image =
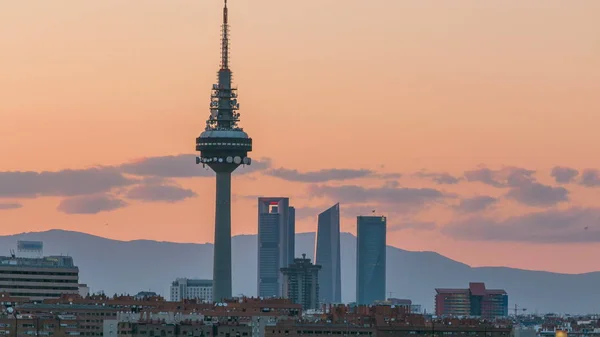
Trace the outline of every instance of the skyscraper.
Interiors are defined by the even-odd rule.
[[[196,158],[196,164],[208,165],[216,174],[216,201],[213,282],[213,297],[216,302],[232,297],[231,246],[231,174],[240,164],[251,165],[251,160],[247,155],[252,149],[252,139],[238,125],[240,115],[238,111],[239,107],[237,100],[237,89],[232,86],[232,73],[229,67],[229,32],[227,0],[224,2],[221,47],[221,64],[218,73],[218,84],[213,84],[210,106],[210,115],[206,123],[205,131],[196,139],[196,150],[200,152],[200,156]]]
[[[386,217],[382,216],[357,216],[357,267],[356,298],[357,304],[362,304],[369,305],[378,300],[385,300],[386,280]]]
[[[289,206],[289,198],[277,197],[266,198],[265,196],[258,199],[258,295],[264,297],[283,297],[283,277],[280,271],[281,268],[287,267],[294,262],[295,246],[295,209]]]
[[[318,224],[315,249],[315,263],[322,267],[319,273],[319,287],[320,303],[341,303],[341,265],[340,242],[340,212],[338,203],[318,215]]]
[[[294,303],[302,305],[303,309],[319,309],[319,272],[321,266],[313,264],[306,257],[304,253],[301,258],[294,259],[294,263],[285,268],[280,269],[283,276],[283,296],[292,300]]]

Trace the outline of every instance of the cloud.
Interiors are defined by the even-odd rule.
[[[58,211],[69,214],[96,214],[101,212],[112,211],[121,208],[126,207],[128,204],[124,201],[108,195],[89,195],[87,196],[81,196],[64,199],[60,203],[57,208]]]
[[[387,228],[388,232],[394,232],[406,230],[424,231],[428,231],[433,230],[437,228],[436,224],[433,222],[426,222],[413,221],[397,224],[392,225]]]
[[[588,209],[573,208],[566,210],[551,210],[533,213],[512,217],[502,221],[480,217],[468,219],[462,222],[448,224],[441,229],[444,234],[457,238],[467,240],[502,241],[538,243],[566,243],[589,242],[600,242],[600,209]]]
[[[53,172],[0,172],[0,198],[33,198],[41,196],[69,196],[88,195],[107,192],[116,187],[121,187],[130,185],[135,183],[135,180],[126,178],[117,170],[113,168],[96,167],[92,168],[79,170],[65,170]]]
[[[600,171],[593,169],[587,169],[582,172],[580,184],[589,187],[599,187],[600,185]]]
[[[461,201],[459,205],[455,207],[458,211],[466,213],[473,213],[485,210],[493,205],[498,202],[498,199],[490,196],[476,196],[476,197],[465,199]]]
[[[468,182],[480,182],[491,186],[500,188],[511,187],[517,187],[521,185],[530,183],[535,181],[533,175],[536,171],[515,167],[506,167],[499,170],[493,170],[486,168],[480,168],[475,170],[467,171],[464,174]]]
[[[526,205],[540,207],[551,206],[561,202],[565,202],[569,200],[569,191],[562,187],[554,187],[537,183],[528,183],[511,189],[506,196],[511,199],[515,200]]]
[[[299,219],[312,218],[316,219],[316,217],[322,212],[329,208],[327,207],[295,207],[296,211],[296,219],[299,220]]]
[[[278,168],[267,171],[266,174],[271,176],[290,181],[299,182],[317,183],[331,181],[340,181],[374,176],[378,174],[372,170],[362,169],[324,169],[316,171],[311,171],[302,173],[297,170],[293,169]]]
[[[330,199],[344,203],[354,203],[377,202],[392,204],[417,205],[423,205],[447,197],[445,194],[435,189],[425,188],[408,188],[389,186],[390,185],[374,188],[367,188],[355,185],[334,186],[322,185],[312,185],[309,189],[311,195],[328,197]]]
[[[422,171],[414,174],[414,176],[421,178],[434,180],[433,181],[436,183],[440,185],[445,184],[456,184],[462,180],[462,178],[453,176],[448,173],[443,172],[439,173],[435,173]]]
[[[149,184],[135,186],[124,195],[127,199],[138,200],[148,202],[167,202],[172,203],[184,200],[188,198],[192,198],[198,195],[190,189],[186,189],[175,185]]]
[[[196,165],[196,155],[190,154],[181,154],[181,155],[144,158],[133,162],[121,165],[120,168],[126,173],[139,176],[150,176],[172,178],[212,177],[215,175],[208,167],[204,168],[200,165]],[[241,174],[246,174],[266,169],[270,167],[271,163],[270,159],[266,158],[262,158],[259,160],[254,160],[250,166],[240,167],[234,173]]]
[[[23,207],[23,205],[19,203],[0,203],[0,210],[9,210],[18,209]]]
[[[577,176],[579,173],[579,171],[573,168],[557,166],[553,168],[551,172],[551,176],[555,179],[556,183],[560,183],[563,184],[572,182]]]

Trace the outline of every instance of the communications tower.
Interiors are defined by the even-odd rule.
[[[251,165],[251,160],[247,155],[252,149],[252,139],[238,125],[240,116],[237,98],[237,88],[232,87],[232,73],[229,67],[229,32],[227,0],[224,2],[221,47],[221,62],[218,74],[218,83],[213,85],[210,104],[210,115],[206,123],[205,129],[196,140],[196,150],[201,153],[196,159],[196,164],[208,165],[216,174],[216,204],[213,279],[213,301],[218,302],[232,297],[231,217],[231,174],[240,165]]]

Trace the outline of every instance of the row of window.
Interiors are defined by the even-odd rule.
[[[50,283],[73,283],[77,284],[79,280],[75,279],[45,279],[15,278],[4,277],[0,276],[0,282],[29,282]]]
[[[57,287],[41,286],[19,285],[0,285],[0,289],[18,289],[39,290],[57,290],[74,291],[78,291],[78,287]]]
[[[196,145],[203,146],[249,146],[252,144],[246,143],[213,143],[203,142]]]
[[[76,277],[78,276],[78,272],[49,272],[43,271],[45,272],[31,271],[9,270],[0,270],[0,274],[4,274],[23,275],[36,275],[57,276],[72,276]]]

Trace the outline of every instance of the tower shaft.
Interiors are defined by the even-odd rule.
[[[213,297],[214,301],[218,301],[231,298],[232,294],[232,277],[231,254],[231,172],[227,171],[216,171],[216,202],[215,225],[214,253],[213,276]]]

